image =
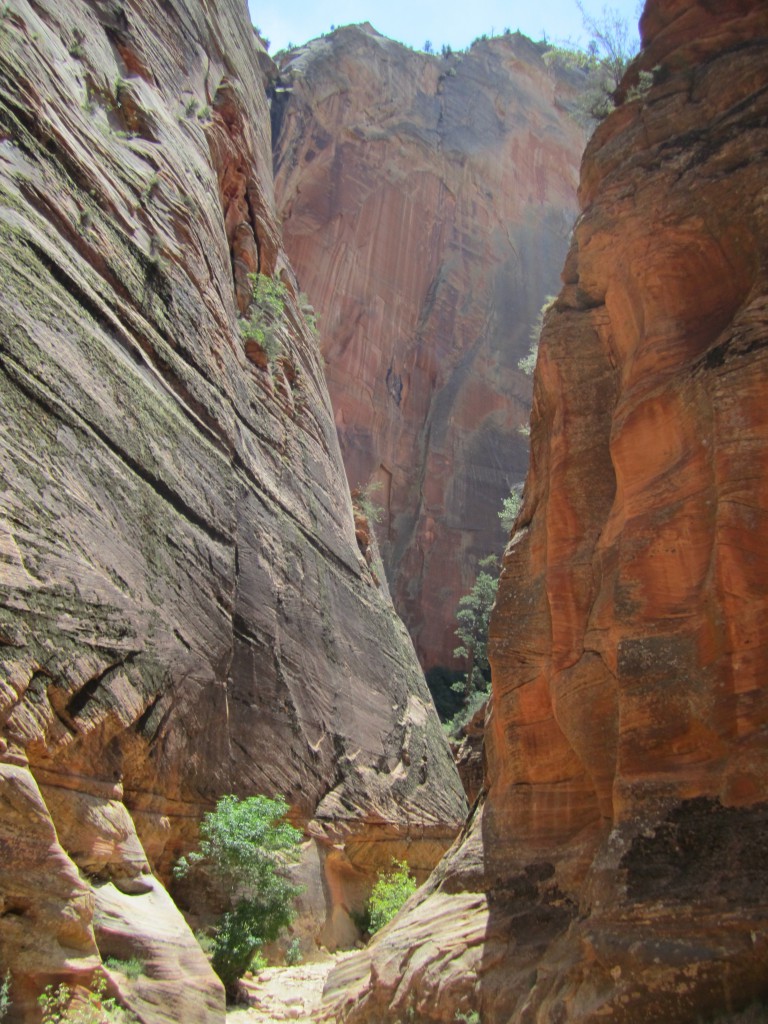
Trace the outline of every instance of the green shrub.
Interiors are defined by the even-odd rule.
[[[383,510],[381,506],[374,502],[373,497],[382,487],[381,481],[370,481],[365,485],[357,485],[352,491],[352,498],[353,508],[364,516],[370,524],[375,524],[381,521],[383,514]]]
[[[174,869],[175,877],[184,877],[194,865],[204,864],[222,881],[227,892],[230,907],[218,923],[212,946],[212,965],[230,995],[234,993],[237,981],[248,969],[252,959],[263,943],[274,941],[294,917],[293,901],[300,890],[279,874],[286,860],[297,856],[302,834],[284,819],[289,807],[282,797],[272,799],[261,795],[240,800],[230,794],[221,798],[213,811],[206,814],[201,824],[199,850],[181,858]]]
[[[519,513],[522,504],[521,491],[520,486],[513,486],[508,497],[503,499],[502,508],[497,514],[503,530],[508,534],[510,533]]]
[[[289,966],[296,966],[302,963],[303,959],[303,955],[301,949],[300,939],[296,935],[287,948],[285,954],[285,963]]]
[[[122,959],[115,957],[107,957],[104,961],[104,966],[111,970],[120,972],[130,979],[134,979],[139,977],[145,973],[145,967],[143,962],[137,957],[133,957],[126,959]]]
[[[55,986],[49,985],[37,999],[41,1010],[41,1024],[137,1024],[138,1018],[130,1011],[120,1006],[113,997],[105,998],[106,978],[102,977],[96,979],[87,995],[87,1001],[75,1000],[73,991],[64,983]]]
[[[243,339],[255,342],[266,354],[268,362],[272,363],[281,353],[282,345],[275,329],[283,316],[285,309],[286,287],[278,280],[259,273],[247,275],[252,287],[252,299],[247,318],[240,321],[240,332]]]
[[[369,932],[373,935],[391,920],[417,888],[416,880],[411,876],[406,862],[394,860],[390,872],[379,874],[370,896],[368,904],[370,916]]]

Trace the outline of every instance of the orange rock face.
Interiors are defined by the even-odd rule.
[[[768,521],[768,204],[768,9],[759,1],[712,5],[692,0],[651,1],[642,22],[645,49],[625,80],[625,103],[595,132],[585,155],[580,196],[583,208],[564,273],[565,286],[545,325],[534,387],[531,467],[516,531],[507,549],[491,631],[493,696],[486,728],[487,798],[464,841],[441,866],[420,900],[368,953],[372,966],[332,978],[329,989],[348,1020],[394,1020],[412,1005],[422,1020],[450,1020],[454,1009],[477,1008],[486,1022],[692,1022],[739,1010],[768,993],[768,872],[764,855],[768,810],[768,562],[763,538]],[[437,982],[435,957],[417,931],[433,915],[432,941],[450,965]],[[390,970],[395,957],[413,965],[418,980],[400,985]],[[654,82],[638,99],[629,91],[643,69]],[[451,898],[462,922],[448,926]],[[461,909],[472,891],[484,899]]]
[[[49,980],[87,984],[105,956],[141,958],[146,974],[134,984],[114,971],[109,980],[146,1022],[221,1020],[224,991],[158,879],[169,881],[171,864],[195,839],[196,824],[220,794],[283,793],[310,837],[307,869],[318,877],[308,914],[337,937],[372,872],[409,845],[425,876],[454,837],[465,813],[464,795],[408,635],[357,546],[353,513],[316,341],[303,316],[274,215],[269,120],[258,48],[242,2],[42,3],[14,0],[0,11],[0,796],[0,974],[12,973],[13,1022],[39,1018],[35,997]],[[280,287],[282,310],[267,324],[270,342],[244,337],[237,316],[248,308],[254,270]]]
[[[364,27],[343,29],[310,44],[287,64],[274,97],[276,191],[287,249],[301,285],[318,311],[323,354],[347,474],[352,486],[372,481],[380,486],[372,496],[384,512],[377,533],[395,604],[408,626],[424,667],[453,664],[455,605],[475,580],[478,559],[501,548],[503,537],[497,514],[511,485],[526,472],[528,442],[518,429],[529,422],[529,379],[516,368],[545,295],[555,290],[576,208],[576,181],[584,135],[565,111],[574,86],[547,70],[534,43],[509,35],[474,45],[469,53],[442,58],[412,52]]]

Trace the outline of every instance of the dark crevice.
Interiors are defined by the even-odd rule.
[[[135,723],[135,731],[143,734],[152,715],[161,699],[162,695],[158,694],[153,699]]]
[[[86,682],[76,694],[67,703],[65,710],[68,715],[74,718],[83,711],[86,706],[93,698],[101,685],[108,675],[118,668],[124,667],[135,659],[137,652],[133,652],[118,661],[110,663],[103,671]]]

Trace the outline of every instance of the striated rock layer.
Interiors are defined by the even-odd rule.
[[[3,480],[0,511],[0,966],[12,972],[13,1021],[33,1019],[35,995],[48,980],[88,981],[102,957],[141,958],[146,974],[133,982],[112,970],[109,980],[146,1022],[219,1020],[224,997],[191,933],[151,870],[167,881],[171,862],[193,841],[199,816],[223,793],[284,792],[310,835],[306,871],[315,881],[308,908],[329,943],[351,926],[348,913],[373,869],[408,848],[423,877],[447,847],[464,815],[464,795],[406,632],[357,547],[354,520],[316,340],[301,314],[273,212],[269,121],[260,64],[266,60],[239,3],[13,0],[0,11],[0,462]],[[265,344],[242,338],[236,316],[247,309],[255,270],[280,283],[284,305]]]
[[[565,285],[546,323],[535,381],[531,467],[520,518],[508,549],[492,623],[493,699],[486,727],[487,797],[467,833],[408,909],[371,948],[331,977],[326,995],[339,1020],[395,1021],[412,1006],[421,1021],[452,1020],[455,1010],[479,1009],[485,1024],[588,1022],[691,1024],[768,1000],[768,868],[764,854],[768,822],[768,557],[765,542],[768,506],[768,7],[757,0],[717,4],[694,0],[653,0],[642,17],[643,52],[625,80],[625,102],[595,133],[585,155],[580,195],[583,208],[564,273]],[[630,90],[642,70],[653,74],[653,86],[638,99]]]
[[[529,421],[530,381],[516,366],[528,349],[531,329],[546,294],[555,291],[576,209],[576,183],[585,136],[566,110],[578,82],[545,68],[539,47],[520,35],[507,35],[475,44],[468,53],[441,58],[409,50],[364,26],[341,29],[304,47],[284,66],[273,100],[276,190],[286,246],[301,285],[318,311],[326,371],[349,484],[378,486],[370,498],[383,509],[378,537],[395,604],[408,626],[424,667],[453,664],[455,605],[475,580],[478,558],[499,551],[504,540],[497,514],[511,484],[522,479],[527,467],[528,442],[518,429]]]

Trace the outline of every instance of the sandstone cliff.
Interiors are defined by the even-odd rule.
[[[315,879],[308,909],[329,942],[352,927],[346,911],[365,885],[366,871],[408,846],[423,875],[434,865],[464,816],[463,794],[407,634],[361,555],[317,344],[301,313],[274,215],[269,120],[260,65],[265,60],[240,2],[13,0],[0,8],[0,390],[2,497],[0,507],[0,965],[13,973],[14,1020],[29,1019],[37,992],[49,980],[87,981],[103,955],[141,958],[146,975],[132,984],[115,971],[111,980],[145,1021],[208,1021],[222,1015],[223,992],[158,878],[193,839],[198,819],[220,793],[283,792],[310,836],[306,871]],[[236,316],[247,311],[253,271],[276,281],[285,303],[267,346],[242,338]]]
[[[528,440],[518,430],[529,421],[530,381],[516,366],[528,348],[530,330],[546,294],[555,291],[576,209],[576,183],[584,135],[566,111],[575,86],[546,68],[536,44],[516,34],[476,43],[468,53],[441,58],[408,50],[365,26],[340,29],[291,55],[273,95],[276,191],[286,247],[302,287],[318,311],[326,371],[347,473],[352,486],[372,481],[380,486],[373,498],[384,510],[378,534],[395,604],[408,626],[424,667],[453,664],[455,607],[474,581],[479,557],[502,550],[503,536],[497,514],[512,482],[521,480],[527,467]]]
[[[399,921],[331,979],[327,995],[338,1020],[395,1021],[413,1007],[420,1021],[450,1021],[456,1009],[479,1008],[484,1024],[618,1021],[681,1024],[712,1019],[768,996],[768,869],[764,852],[768,822],[768,596],[766,459],[768,446],[768,7],[761,1],[650,0],[642,21],[644,50],[625,80],[625,103],[596,130],[584,158],[580,195],[583,210],[564,272],[565,285],[546,324],[535,381],[531,467],[516,531],[508,547],[492,624],[493,698],[486,730],[487,798],[464,837]],[[634,100],[631,87],[650,75],[653,86]]]

